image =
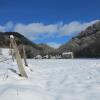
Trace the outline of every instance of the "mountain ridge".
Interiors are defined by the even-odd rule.
[[[45,44],[39,45],[41,44],[37,44],[28,39],[24,36],[21,34],[17,32],[0,32],[0,47],[7,48],[5,47],[10,48],[10,40],[9,39],[10,35],[13,35],[14,36],[19,49],[21,55],[24,56],[22,55],[23,53],[22,45],[24,45],[26,51],[26,55],[28,58],[32,58],[36,56],[37,55],[41,54],[42,55],[47,53],[51,51],[50,50],[52,51],[54,49]]]
[[[83,31],[81,32],[76,36],[72,38],[69,42],[64,44],[57,49],[58,52],[63,53],[61,52],[66,52],[70,51],[73,52],[76,58],[99,58],[100,56],[100,21],[97,22],[87,28]]]

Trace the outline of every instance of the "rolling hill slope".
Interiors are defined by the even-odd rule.
[[[0,47],[5,48],[9,48],[10,43],[9,38],[10,35],[14,35],[15,37],[15,39],[19,48],[21,54],[23,57],[22,52],[22,45],[24,45],[25,46],[26,54],[28,58],[32,58],[37,55],[41,54],[45,54],[53,50],[54,49],[48,46],[49,45],[41,44],[43,45],[37,44],[31,41],[19,33],[15,32],[0,32]]]
[[[100,21],[97,22],[91,26],[90,26],[85,30],[81,32],[75,37],[74,37],[67,43],[61,46],[58,50],[58,52],[62,53],[63,52],[70,51],[74,52],[75,57],[81,58],[85,57],[86,58],[91,58],[100,57]]]

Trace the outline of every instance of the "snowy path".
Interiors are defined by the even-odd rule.
[[[84,60],[86,59],[64,60],[56,60],[52,59],[54,60],[28,60],[29,65],[33,71],[30,71],[30,68],[26,68],[29,78],[27,79],[23,79],[19,77],[18,76],[18,75],[12,72],[7,68],[11,68],[14,69],[18,71],[16,64],[17,63],[12,63],[10,59],[9,61],[4,63],[0,63],[0,100],[11,100],[9,99],[18,100],[30,100],[28,99],[35,100],[100,100],[100,60],[90,59]]]

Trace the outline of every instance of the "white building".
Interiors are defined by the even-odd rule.
[[[74,57],[74,56],[73,52],[63,52],[62,55],[63,58],[68,59],[73,59]]]
[[[42,59],[42,56],[40,55],[38,55],[34,58],[37,59]]]
[[[50,56],[47,55],[43,56],[43,59],[48,59],[49,57]]]

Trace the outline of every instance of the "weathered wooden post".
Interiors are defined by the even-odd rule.
[[[26,54],[24,44],[23,47],[23,55],[25,66],[29,67],[28,66],[28,64],[26,58]]]
[[[10,35],[10,41],[15,53],[16,60],[17,62],[20,74],[22,77],[26,77],[27,78],[28,77],[24,69],[21,58],[17,45],[15,39],[14,41],[14,36],[12,35]]]
[[[12,57],[13,63],[14,61],[14,57],[15,59],[14,55],[14,51],[13,51],[11,43],[10,44],[10,54]]]
[[[72,51],[72,59],[74,59],[74,53]]]

